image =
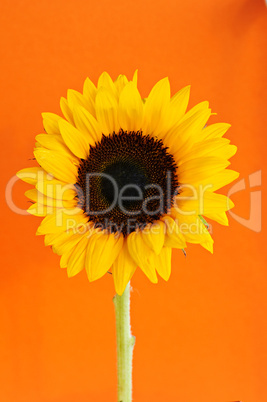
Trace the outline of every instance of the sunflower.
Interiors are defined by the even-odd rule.
[[[24,194],[33,202],[27,212],[34,215],[44,217],[36,233],[45,236],[45,245],[52,246],[53,251],[61,256],[60,266],[67,269],[68,276],[72,277],[85,268],[90,282],[98,279],[111,270],[116,292],[121,295],[138,266],[154,284],[158,281],[157,273],[166,281],[170,277],[172,248],[184,250],[188,242],[198,244],[213,253],[213,240],[209,232],[207,223],[204,217],[228,226],[226,211],[233,207],[233,203],[225,196],[215,192],[236,179],[239,173],[226,168],[230,165],[228,159],[236,153],[236,147],[223,137],[231,125],[224,123],[206,124],[211,114],[208,102],[201,102],[187,112],[190,87],[185,87],[171,97],[169,80],[165,78],[156,83],[146,99],[142,99],[137,88],[137,72],[130,81],[122,74],[114,82],[105,71],[99,78],[97,88],[87,77],[81,94],[73,89],[67,92],[67,99],[61,98],[60,105],[64,118],[52,113],[42,113],[45,133],[37,135],[34,156],[40,166],[23,169],[17,173],[18,177],[35,186]]]

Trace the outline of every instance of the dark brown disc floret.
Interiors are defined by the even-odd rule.
[[[101,141],[90,147],[89,155],[86,160],[81,160],[78,170],[78,179],[76,185],[80,206],[88,216],[89,220],[95,223],[95,227],[106,229],[111,232],[121,232],[125,236],[149,223],[152,223],[168,212],[172,204],[174,196],[178,193],[177,167],[173,157],[164,146],[162,141],[148,135],[144,135],[140,132],[127,132],[121,131],[107,136],[103,135]]]

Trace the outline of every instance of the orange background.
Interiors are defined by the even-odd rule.
[[[266,166],[266,53],[267,9],[263,0],[175,0],[123,0],[93,2],[82,0],[64,0],[13,1],[3,0],[1,4],[0,18],[1,62],[1,167],[2,197],[7,181],[20,169],[31,165],[34,136],[42,131],[41,111],[59,112],[59,99],[70,88],[80,90],[87,75],[95,82],[102,71],[107,70],[114,80],[120,72],[131,77],[135,69],[139,68],[139,88],[144,98],[157,80],[169,75],[173,94],[185,85],[192,84],[191,106],[202,100],[209,100],[213,111],[219,112],[210,120],[230,122],[232,126],[228,136],[239,149],[232,162],[232,168],[240,171],[248,186],[248,175]],[[174,252],[172,276],[168,283],[160,280],[158,285],[151,284],[140,271],[135,275],[132,284],[132,330],[137,339],[134,354],[134,401],[227,402],[231,401],[260,402],[267,400],[266,291],[267,278],[264,233],[253,232],[230,217],[230,228],[214,224],[215,251],[213,256],[199,246],[188,246],[186,259],[181,252]],[[59,402],[116,401],[116,365],[114,312],[112,300],[114,289],[110,274],[90,285],[84,272],[71,279],[59,267],[59,258],[43,245],[43,238],[34,236],[40,218],[17,215],[8,208],[3,198],[1,225],[1,261],[0,400],[4,402]],[[233,196],[236,214],[249,218],[249,189]],[[23,194],[29,185],[17,182],[14,187],[14,199],[21,208],[29,204]]]

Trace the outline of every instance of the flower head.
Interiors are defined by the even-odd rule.
[[[215,192],[238,177],[238,173],[228,169],[228,159],[236,153],[236,147],[223,137],[230,126],[222,122],[206,126],[211,113],[208,102],[201,102],[186,113],[189,97],[189,87],[183,88],[171,98],[168,78],[163,79],[154,86],[146,99],[142,99],[137,88],[137,73],[130,82],[121,74],[114,82],[106,72],[99,77],[97,88],[87,77],[82,94],[73,90],[68,90],[67,99],[61,98],[61,108],[64,118],[51,113],[43,113],[44,134],[37,135],[34,154],[39,166],[24,169],[17,173],[21,179],[36,186],[26,192],[26,196],[34,202],[28,210],[31,214],[44,217],[36,233],[45,236],[45,244],[52,246],[54,252],[61,255],[60,267],[66,267],[69,276],[77,275],[84,267],[91,282],[112,270],[116,292],[121,295],[138,266],[154,284],[158,281],[157,272],[163,279],[168,280],[171,272],[171,248],[185,249],[187,242],[199,244],[211,252],[213,251],[213,242],[203,215],[224,225],[228,224],[226,213],[233,205],[229,198]]]

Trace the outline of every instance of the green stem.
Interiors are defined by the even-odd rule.
[[[135,337],[131,335],[130,318],[130,284],[129,282],[122,296],[116,295],[113,300],[115,307],[116,324],[117,346],[117,356],[118,378],[118,402],[132,402],[132,359]]]

